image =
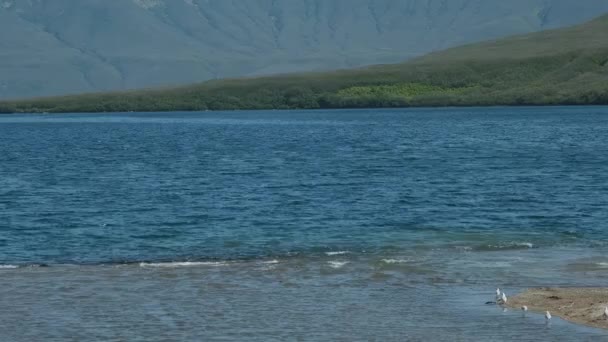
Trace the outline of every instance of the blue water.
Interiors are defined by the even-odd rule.
[[[427,340],[510,340],[608,339],[604,332],[559,322],[539,330],[542,321],[523,327],[518,313],[504,313],[482,305],[498,284],[516,292],[528,286],[600,286],[608,272],[608,107],[551,107],[547,108],[485,108],[333,111],[81,114],[0,116],[0,286],[12,296],[0,300],[0,307],[15,308],[0,315],[8,341],[32,340],[32,334],[60,341],[72,336],[138,340],[126,326],[140,326],[145,340],[181,339],[316,340]],[[201,296],[212,302],[221,313],[186,304]],[[448,318],[436,323],[434,311],[445,310]],[[59,308],[61,302],[71,302],[72,312]],[[21,327],[24,316],[37,324]],[[282,317],[283,324],[264,326]],[[454,307],[443,309],[445,303],[457,301]],[[259,319],[256,330],[248,324]],[[498,325],[501,320],[518,327]],[[460,292],[459,300],[448,296]]]

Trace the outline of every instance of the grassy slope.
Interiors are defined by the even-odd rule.
[[[319,73],[307,73],[268,77],[211,81],[196,85],[175,88],[100,94],[91,94],[0,103],[0,111],[8,112],[131,111],[152,111],[228,109],[381,107],[408,106],[482,105],[604,104],[608,104],[608,38],[608,16],[604,16],[590,22],[574,27],[518,36],[497,41],[469,45],[434,53],[402,64],[382,65],[361,69]]]

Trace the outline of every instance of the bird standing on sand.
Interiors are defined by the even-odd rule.
[[[501,294],[501,292],[500,288],[497,288],[496,291],[496,297],[497,299],[500,298]]]
[[[501,295],[501,304],[507,304],[507,299],[508,301],[506,294],[503,292]]]
[[[549,321],[552,319],[551,313],[548,311],[546,311],[545,316],[546,320]]]
[[[603,316],[605,319],[608,319],[608,307],[605,307],[604,311]]]
[[[521,307],[521,309],[523,312],[527,312],[528,311],[528,307],[524,305],[524,306]]]

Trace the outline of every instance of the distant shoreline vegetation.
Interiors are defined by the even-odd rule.
[[[79,112],[125,112],[282,109],[381,108],[410,107],[560,105],[608,105],[608,40],[604,37],[608,29],[608,15],[590,22],[570,28],[535,33],[486,43],[474,44],[435,53],[401,64],[381,65],[359,69],[317,73],[306,73],[253,78],[216,80],[184,87],[54,97],[0,102],[0,113]]]

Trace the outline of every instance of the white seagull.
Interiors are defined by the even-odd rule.
[[[552,317],[550,312],[548,311],[546,311],[545,316],[545,317],[547,321],[551,320]]]
[[[500,288],[497,288],[496,291],[496,297],[499,298],[500,298],[501,294],[501,292]]]
[[[608,319],[608,307],[605,307],[604,311],[603,316],[605,319]]]
[[[503,292],[501,295],[501,302],[502,304],[506,304],[508,299],[507,298],[506,294]]]
[[[527,312],[528,311],[528,307],[524,305],[524,306],[521,307],[521,309],[523,312]]]

